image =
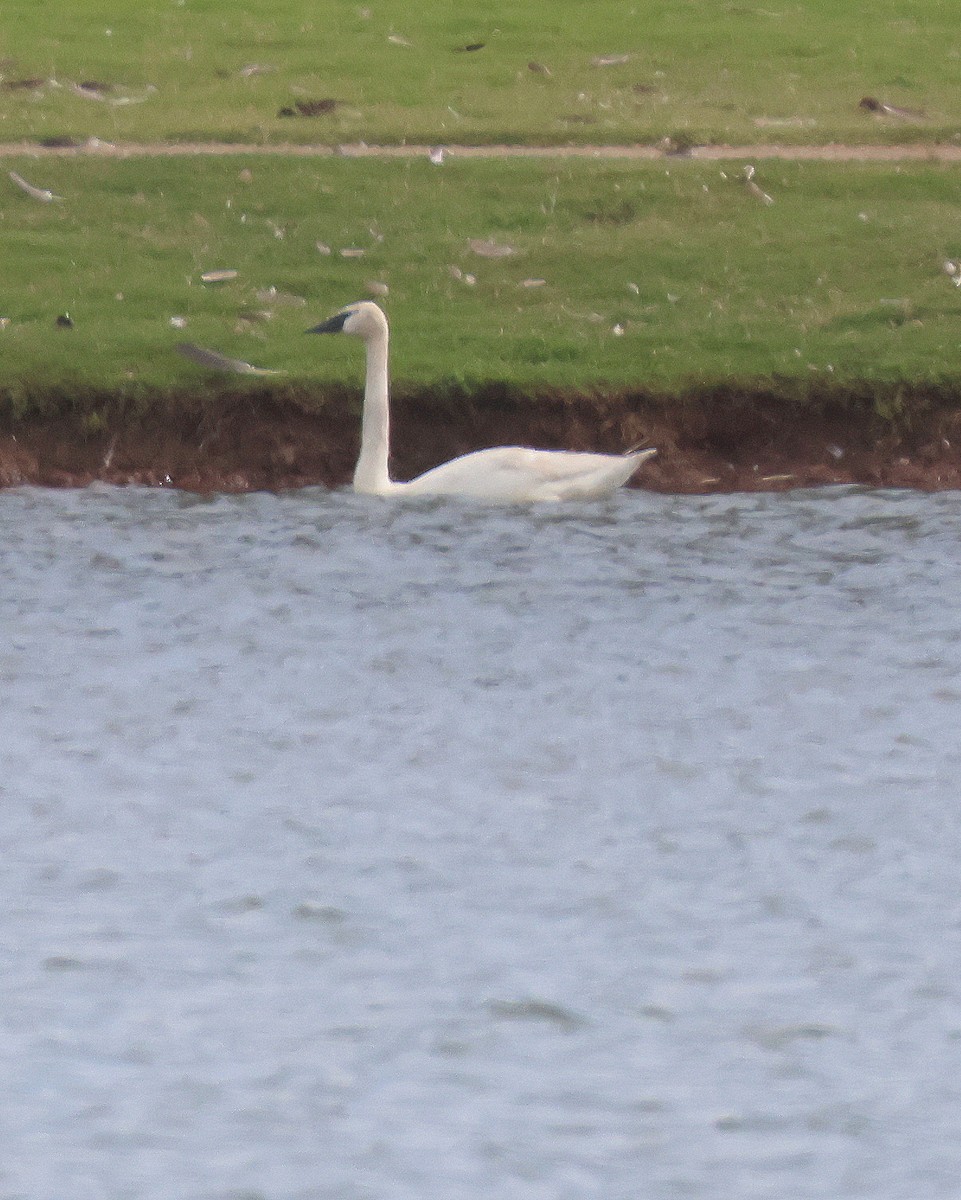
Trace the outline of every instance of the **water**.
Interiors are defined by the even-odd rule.
[[[573,1200],[954,1198],[961,1173],[960,777],[961,773],[961,519],[957,497],[839,490],[776,496],[670,498],[625,491],[604,505],[502,511],[443,502],[400,507],[328,492],[202,500],[168,492],[88,490],[0,494],[0,862],[0,1200]]]

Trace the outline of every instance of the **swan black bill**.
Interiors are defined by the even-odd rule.
[[[342,312],[337,314],[320,324],[305,331],[307,333],[334,333],[342,331],[344,325],[350,313]]]

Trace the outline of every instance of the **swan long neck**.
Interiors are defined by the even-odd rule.
[[[356,491],[376,494],[391,490],[392,485],[389,475],[389,394],[388,371],[388,330],[385,322],[366,341],[366,376],[362,418],[361,445],[354,475],[354,487]]]

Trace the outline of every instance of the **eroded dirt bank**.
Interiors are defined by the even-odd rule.
[[[903,389],[881,398],[866,391],[789,401],[763,390],[750,395],[719,387],[669,403],[634,392],[614,397],[548,395],[519,397],[494,386],[472,394],[402,392],[394,397],[392,472],[405,479],[455,455],[488,445],[523,444],[554,448],[618,451],[639,443],[658,447],[658,457],[642,469],[637,485],[662,492],[758,491],[846,483],[939,490],[961,488],[961,387],[905,395]],[[360,397],[354,393],[305,394],[273,388],[163,398],[138,409],[109,396],[87,397],[82,405],[60,401],[52,415],[15,418],[0,404],[0,485],[84,486],[94,481],[176,487],[199,492],[290,489],[310,485],[340,486],[349,482],[358,446]]]

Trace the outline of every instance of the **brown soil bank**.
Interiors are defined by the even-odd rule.
[[[520,395],[494,385],[470,391],[397,389],[393,403],[393,474],[402,480],[459,454],[488,445],[523,444],[554,448],[618,451],[642,442],[658,448],[658,456],[641,470],[637,485],[662,492],[756,491],[848,483],[936,490],[961,488],[961,382],[942,387],[834,388],[823,394],[787,397],[772,387],[747,392],[719,386],[667,401],[640,392],[615,395]],[[48,398],[42,414],[15,415],[13,402],[0,396],[0,485],[84,486],[94,481],[174,487],[201,492],[291,489],[308,485],[342,486],[350,480],[358,446],[360,397],[352,391],[269,387],[208,389],[188,395],[128,399],[106,394]]]

